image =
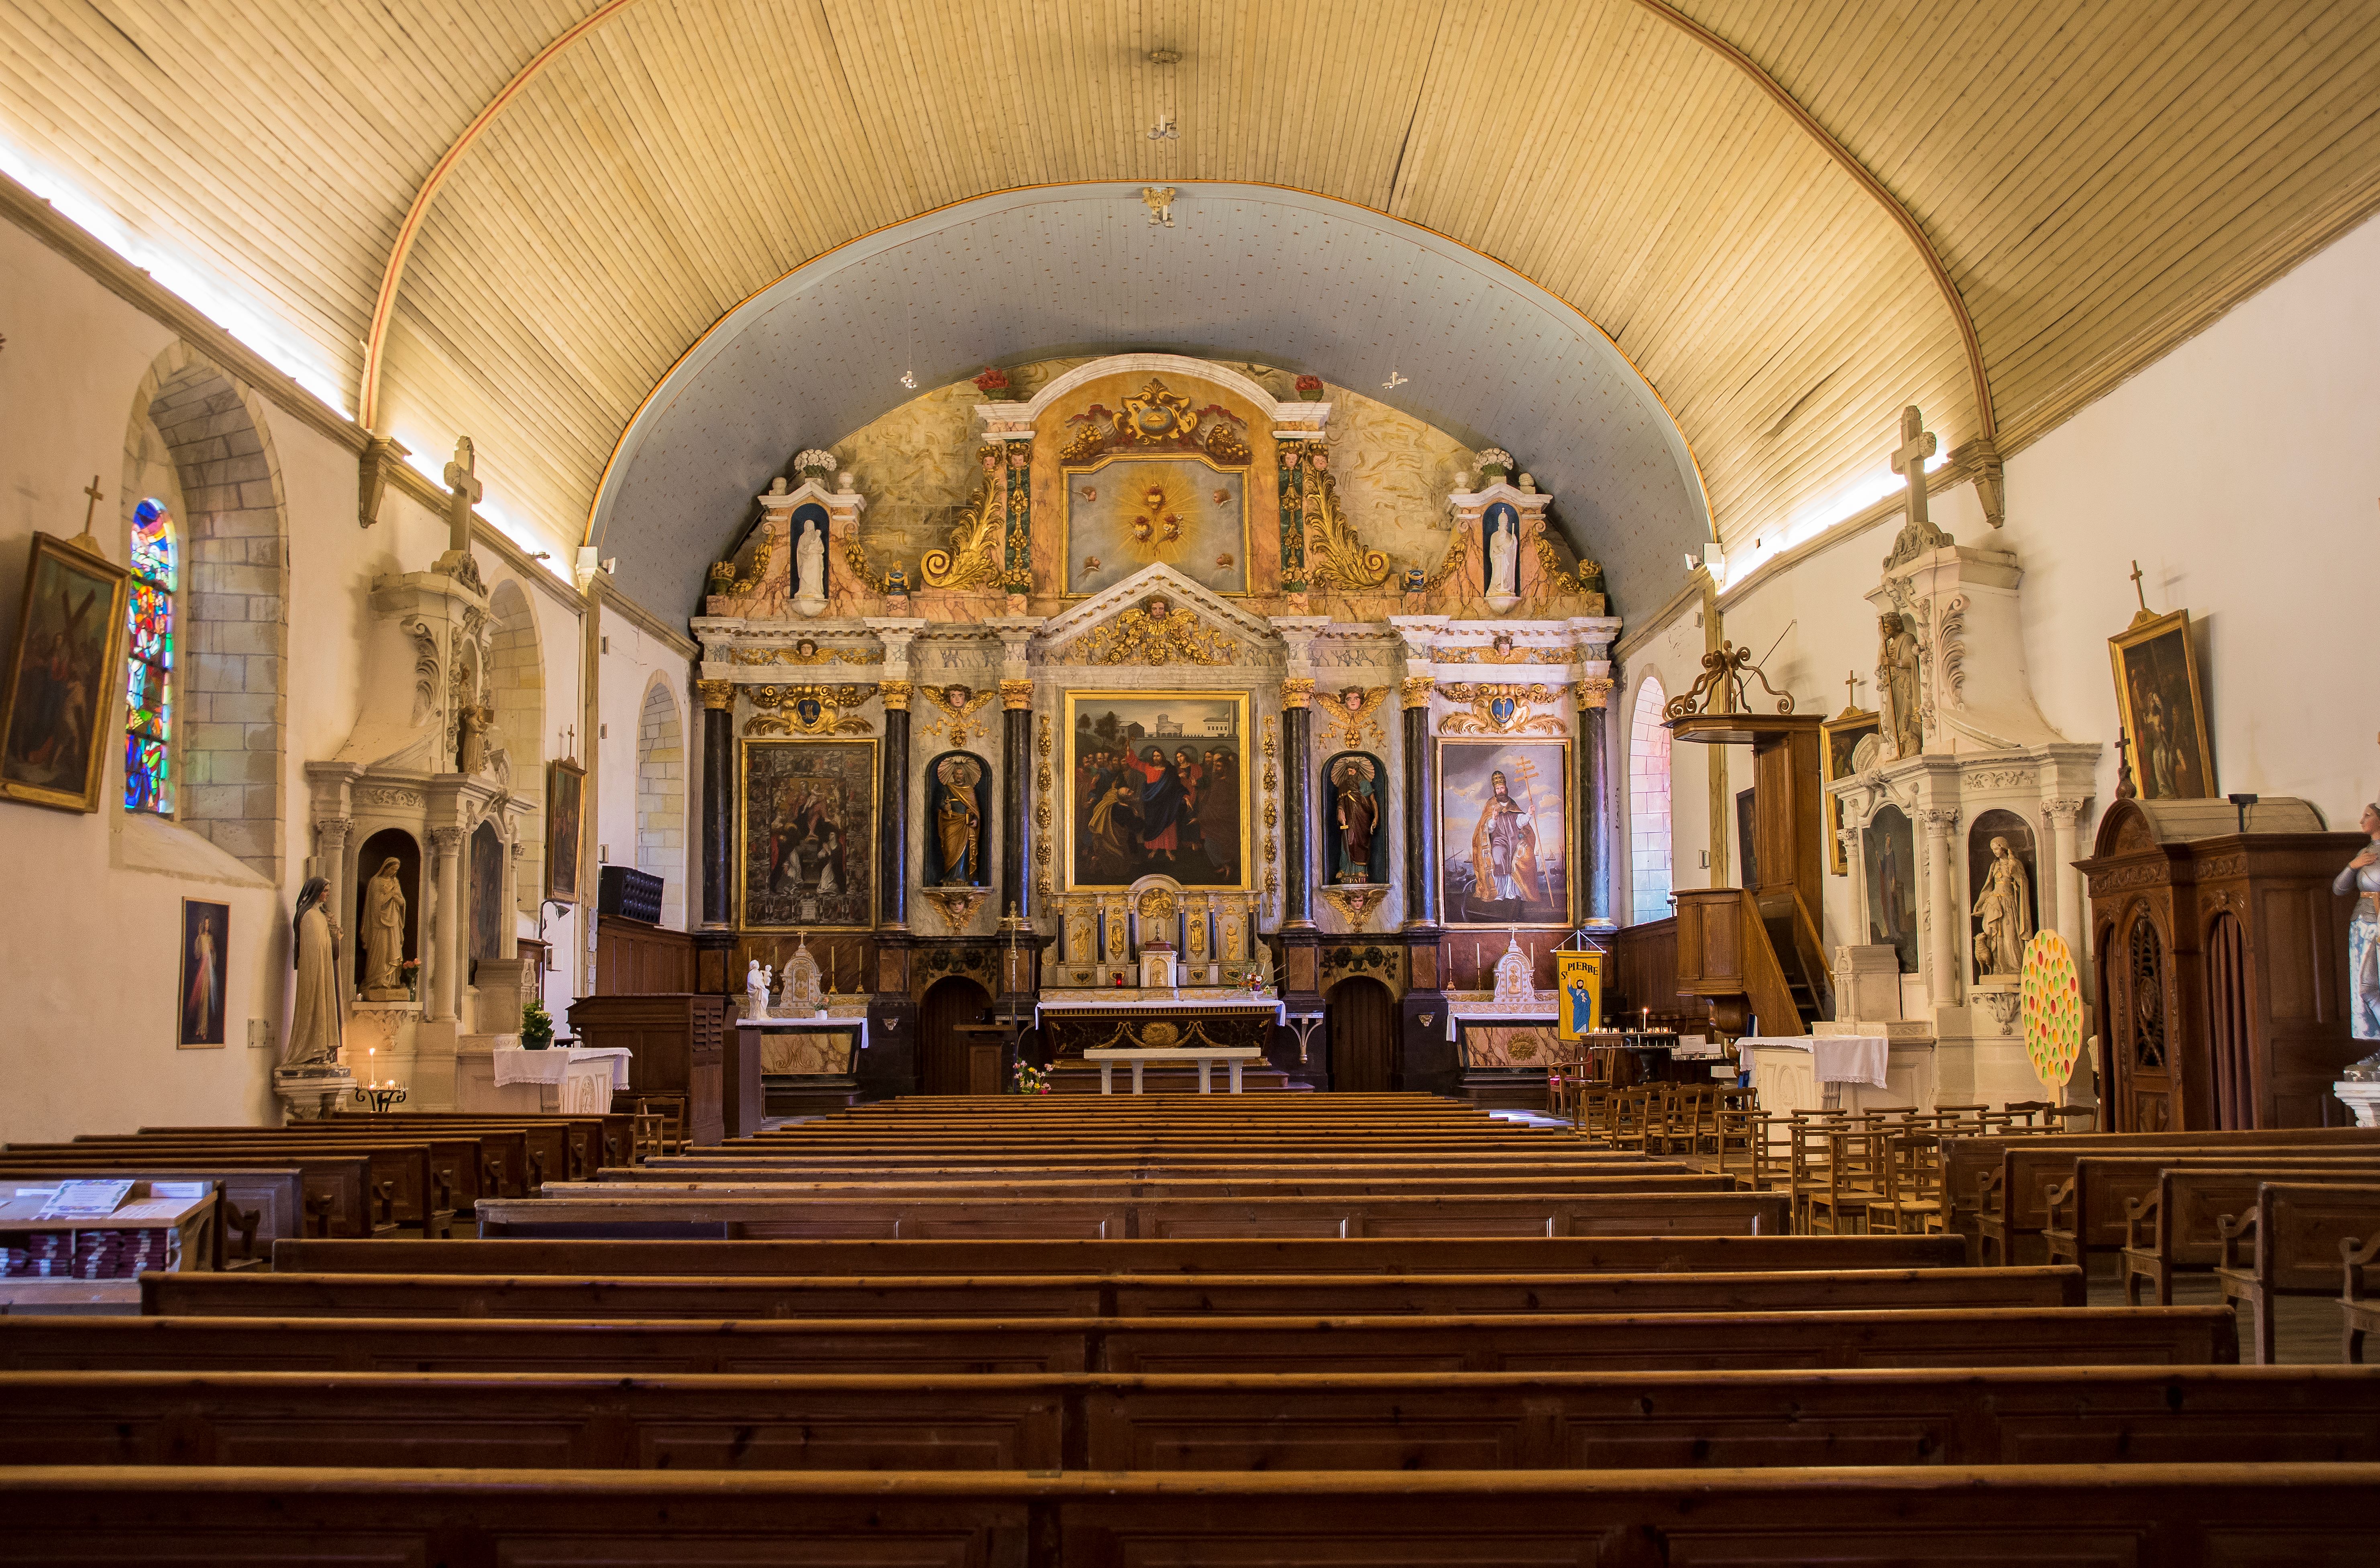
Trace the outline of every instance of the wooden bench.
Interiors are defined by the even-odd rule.
[[[132,1169],[179,1170],[210,1174],[237,1171],[294,1172],[299,1179],[301,1226],[306,1234],[322,1237],[368,1237],[373,1234],[377,1200],[373,1188],[370,1161],[366,1155],[315,1152],[263,1156],[238,1153],[228,1157],[184,1157],[166,1161],[71,1145],[54,1145],[42,1151],[11,1149],[0,1154],[0,1162],[12,1168],[68,1175],[106,1173]]]
[[[2155,1193],[2127,1204],[2127,1241],[2119,1255],[2128,1302],[2138,1305],[2145,1283],[2158,1305],[2171,1304],[2175,1276],[2188,1272],[2211,1274],[2224,1262],[2223,1223],[2254,1208],[2257,1190],[2271,1176],[2261,1163],[2243,1167],[2185,1165],[2162,1168]]]
[[[2132,1308],[2051,1307],[1376,1318],[703,1320],[0,1317],[0,1370],[579,1371],[640,1376],[666,1373],[961,1375],[1056,1372],[1199,1373],[1710,1370],[1775,1368],[2195,1366],[2237,1362],[2237,1320],[2228,1309],[2212,1306]]]
[[[1774,1235],[1706,1237],[1440,1238],[1310,1242],[1276,1240],[775,1241],[471,1240],[424,1241],[397,1250],[367,1242],[299,1240],[274,1247],[276,1272],[397,1272],[614,1275],[837,1276],[1174,1275],[1344,1272],[1378,1275],[1446,1273],[1502,1274],[1941,1268],[1962,1266],[1965,1244],[1952,1236],[1811,1236]]]
[[[565,1140],[563,1129],[529,1129],[422,1120],[410,1126],[341,1121],[294,1124],[279,1129],[210,1128],[143,1129],[137,1136],[164,1141],[268,1136],[285,1142],[430,1141],[434,1150],[435,1174],[447,1189],[443,1198],[459,1213],[468,1213],[481,1197],[528,1196],[539,1188],[549,1162],[564,1160]],[[400,1124],[405,1118],[371,1118],[381,1124]]]
[[[2274,1156],[2250,1151],[2232,1155],[2080,1156],[2073,1161],[2073,1175],[2045,1193],[2045,1222],[2039,1229],[2046,1261],[2082,1263],[2093,1253],[2119,1254],[2132,1243],[2127,1219],[2137,1204],[2144,1212],[2158,1196],[2158,1177],[2164,1171],[2255,1169],[2281,1176],[2368,1170],[2380,1180],[2380,1163],[2360,1154]]]
[[[623,1562],[939,1563],[1037,1568],[1100,1564],[1446,1562],[1785,1565],[1940,1562],[2358,1565],[2371,1560],[2369,1513],[2380,1465],[2232,1465],[1880,1466],[1850,1472],[1763,1469],[1515,1472],[1054,1475],[930,1472],[634,1472],[31,1466],[0,1472],[0,1505],[12,1518],[12,1550],[28,1562],[216,1563],[310,1561],[520,1565]]]
[[[451,1227],[456,1190],[470,1191],[468,1173],[478,1170],[479,1145],[476,1139],[395,1139],[366,1135],[352,1139],[286,1137],[275,1132],[255,1132],[154,1138],[133,1136],[84,1136],[69,1146],[115,1157],[153,1160],[234,1156],[258,1161],[321,1151],[365,1155],[370,1161],[371,1223],[376,1233],[408,1227],[442,1234]],[[61,1146],[12,1146],[11,1151],[51,1151]]]
[[[2229,1367],[1698,1372],[1209,1376],[999,1375],[963,1379],[329,1373],[0,1372],[0,1465],[130,1465],[741,1470],[1425,1471],[2218,1462],[2238,1457],[2242,1428],[2256,1431],[2259,1463],[2380,1462],[2380,1370]]]
[[[215,1185],[223,1195],[222,1222],[214,1228],[217,1252],[211,1264],[217,1270],[244,1268],[270,1262],[278,1242],[298,1239],[308,1223],[303,1173],[294,1169],[200,1164],[151,1165],[136,1161],[98,1167],[26,1164],[0,1161],[0,1188],[110,1177],[155,1182],[204,1182]]]
[[[1026,1193],[1001,1198],[934,1200],[892,1195],[830,1200],[618,1197],[607,1196],[495,1201],[480,1207],[482,1236],[664,1234],[663,1226],[692,1235],[698,1226],[722,1237],[1050,1238],[1118,1239],[1128,1237],[1377,1237],[1437,1235],[1754,1234],[1785,1230],[1787,1202],[1779,1196],[1732,1192],[1642,1193],[1606,1197],[1516,1195],[1499,1197],[1262,1197],[1222,1199],[1040,1199]]]
[[[2252,1357],[2260,1366],[2275,1360],[2274,1299],[2282,1295],[2329,1295],[2338,1283],[2340,1260],[2347,1246],[2380,1233],[2380,1185],[2265,1180],[2260,1183],[2253,1206],[2233,1219],[2217,1221],[2223,1256],[2214,1272],[2227,1306],[2247,1301],[2252,1312]],[[2240,1247],[2243,1240],[2253,1251],[2243,1258]]]
[[[630,1163],[633,1145],[631,1114],[593,1112],[508,1114],[487,1112],[416,1111],[382,1112],[342,1111],[326,1119],[328,1124],[354,1124],[401,1127],[406,1122],[448,1124],[474,1123],[487,1125],[540,1128],[551,1126],[563,1128],[570,1146],[568,1172],[572,1175]]]
[[[2212,1152],[2191,1143],[2168,1144],[2161,1136],[2141,1139],[2130,1149],[2077,1150],[2047,1138],[2015,1139],[2003,1150],[1999,1170],[1987,1174],[1977,1188],[1976,1233],[1979,1244],[1977,1262],[2036,1261],[2046,1246],[2043,1234],[2049,1223],[2053,1196],[2073,1180],[2075,1162],[2090,1154],[2124,1155],[2138,1159],[2163,1157],[2180,1164],[2229,1161],[2236,1168],[2262,1164],[2267,1160],[2330,1159],[2380,1163],[2380,1145],[2331,1151],[2301,1146],[2238,1146]]]
[[[740,1197],[818,1201],[895,1196],[905,1200],[1010,1197],[1027,1191],[1036,1204],[1061,1199],[1288,1197],[1587,1196],[1637,1193],[1722,1193],[1735,1190],[1732,1177],[1683,1171],[1666,1171],[1507,1176],[1372,1176],[1326,1171],[1310,1176],[1257,1172],[1220,1177],[1153,1178],[1064,1176],[1030,1180],[1020,1176],[961,1178],[887,1184],[834,1177],[741,1177],[552,1184],[542,1195],[549,1199],[629,1198],[666,1201]]]
[[[1128,1275],[771,1279],[766,1277],[258,1273],[143,1276],[141,1310],[155,1316],[727,1319],[1293,1317],[1305,1314],[1454,1316],[1850,1309],[1867,1307],[2082,1307],[2086,1297],[2081,1270],[2062,1268],[2007,1270],[1866,1270],[1710,1273],[1369,1276],[1343,1274],[1177,1277]]]

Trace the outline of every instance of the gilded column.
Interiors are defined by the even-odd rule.
[[[1000,890],[1002,914],[1030,918],[1036,911],[1028,872],[1031,852],[1031,825],[1027,795],[1032,775],[1030,706],[1034,683],[1027,679],[1002,679],[1000,687],[1003,706],[1002,806],[1002,833]]]
[[[435,971],[431,1016],[433,1021],[453,1020],[458,1015],[463,971],[468,962],[469,942],[462,928],[464,906],[460,849],[464,835],[461,827],[449,825],[430,829],[434,848],[438,882],[438,939],[434,950]]]
[[[1405,929],[1434,928],[1439,925],[1441,883],[1438,871],[1438,828],[1435,810],[1436,770],[1429,735],[1429,704],[1435,675],[1422,675],[1406,677],[1402,684],[1404,758],[1406,849]]]
[[[1281,441],[1278,443],[1280,468],[1278,491],[1280,534],[1280,577],[1284,593],[1302,593],[1307,590],[1305,553],[1304,495],[1307,454],[1304,442]]]
[[[703,801],[700,861],[702,878],[701,927],[722,932],[730,929],[734,820],[733,683],[723,679],[703,679],[695,684],[702,708]]]
[[[1316,682],[1312,676],[1290,676],[1283,680],[1281,691],[1284,751],[1284,891],[1283,929],[1312,927],[1309,866],[1309,829],[1311,782],[1311,702]]]
[[[1611,811],[1606,726],[1609,700],[1614,683],[1609,676],[1585,676],[1573,688],[1578,706],[1579,784],[1580,816],[1577,860],[1585,890],[1583,915],[1588,920],[1608,921],[1612,918],[1613,899]]]
[[[1031,494],[1030,456],[1033,443],[1029,432],[1021,438],[1011,437],[1003,442],[1003,473],[1006,527],[1003,542],[1002,587],[1010,597],[1009,608],[1012,614],[1023,612],[1023,597],[1032,591]]]
[[[888,679],[879,684],[885,709],[882,776],[880,786],[881,825],[879,841],[879,925],[887,930],[905,930],[909,833],[908,811],[911,791],[909,751],[909,705],[914,687],[908,679]]]

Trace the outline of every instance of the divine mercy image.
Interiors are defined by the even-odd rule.
[[[1243,837],[1245,791],[1245,698],[1228,695],[1163,695],[1107,698],[1078,695],[1068,698],[1072,719],[1067,757],[1070,880],[1074,886],[1123,886],[1152,872],[1169,876],[1189,887],[1245,886],[1246,860]]]
[[[1557,741],[1443,742],[1440,754],[1440,818],[1445,916],[1449,924],[1567,925],[1571,918],[1571,896],[1567,875],[1567,743]]]

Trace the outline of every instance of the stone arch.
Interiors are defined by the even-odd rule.
[[[1631,711],[1628,753],[1628,784],[1631,908],[1636,923],[1665,918],[1670,913],[1668,901],[1673,887],[1671,769],[1671,735],[1661,721],[1666,693],[1658,676],[1647,675],[1640,685]]]
[[[278,884],[286,847],[285,763],[289,528],[285,492],[263,397],[187,343],[176,340],[154,359],[133,395],[124,461],[117,540],[128,540],[134,508],[171,482],[181,545],[171,754],[179,784],[173,817]],[[120,746],[111,766],[119,802],[123,764]]]
[[[540,643],[533,608],[527,594],[516,582],[498,581],[491,594],[492,632],[488,643],[486,672],[490,703],[495,711],[495,734],[505,753],[512,796],[531,805],[531,813],[521,823],[517,902],[520,911],[534,916],[545,893],[543,809],[545,796],[544,675]]]
[[[684,728],[679,707],[667,678],[658,674],[650,681],[639,711],[637,748],[638,767],[636,864],[638,869],[663,879],[661,925],[669,930],[686,929],[686,795],[687,774]]]

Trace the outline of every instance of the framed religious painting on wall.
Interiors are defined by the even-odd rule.
[[[230,908],[226,904],[184,899],[182,905],[179,981],[177,992],[177,1045],[181,1048],[214,1048],[225,1045],[226,1015],[227,947]]]
[[[97,811],[108,748],[121,738],[108,722],[126,677],[123,652],[129,579],[127,570],[65,540],[37,530],[33,539],[6,685],[0,692],[0,797],[79,812]]]
[[[2217,794],[2216,777],[2187,610],[2160,615],[2138,614],[2129,630],[2109,639],[2122,729],[2131,742],[2130,761],[2141,797],[2152,800],[2210,798]]]
[[[1544,927],[1568,929],[1573,925],[1568,827],[1572,818],[1571,746],[1567,740],[1528,739],[1442,740],[1439,741],[1439,817],[1443,918],[1448,926]]]
[[[1824,780],[1831,782],[1849,777],[1856,772],[1854,754],[1862,739],[1878,734],[1879,717],[1872,711],[1849,708],[1820,724]],[[1848,875],[1850,869],[1843,836],[1844,821],[1840,798],[1829,796],[1827,807],[1828,864],[1833,875]]]
[[[573,906],[580,901],[581,854],[585,770],[577,763],[558,760],[548,763],[546,829],[546,895],[549,900]]]
[[[1146,875],[1163,874],[1189,887],[1243,889],[1250,886],[1247,797],[1248,696],[1243,692],[1068,692],[1065,701],[1065,869],[1068,887],[1121,888]]]
[[[740,926],[747,930],[872,930],[877,920],[876,878],[880,743],[876,738],[822,740],[755,738],[741,741],[737,784],[737,892]]]

